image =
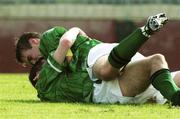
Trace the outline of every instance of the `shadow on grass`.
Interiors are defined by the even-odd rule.
[[[33,104],[37,103],[35,104],[42,103],[50,103],[61,104],[61,103],[73,105],[84,105],[89,106],[87,105],[92,106],[106,106],[110,105],[108,106],[112,105],[116,105],[123,106],[121,105],[126,106],[131,106],[129,105],[134,106],[141,106],[138,104],[118,104],[120,103],[112,104],[107,104],[97,103],[99,104],[95,103],[88,103],[74,102],[54,102],[42,101],[34,99],[0,99],[0,102],[7,102],[14,103],[12,102],[17,103],[22,103]]]
[[[5,99],[7,100],[3,99],[5,100],[0,100],[1,101],[5,102],[9,102],[22,103],[26,103],[30,104],[35,103],[43,103],[39,100],[38,100],[28,99],[30,100],[24,99]]]
[[[151,105],[157,105],[153,103],[143,104],[118,104],[120,103],[112,104],[107,104],[97,103],[99,104],[95,103],[89,103],[73,102],[48,102],[48,101],[46,102],[34,99],[1,99],[0,102],[7,102],[12,103],[27,104],[44,104],[48,103],[59,104],[76,105],[87,106],[100,107],[104,108],[113,106],[117,106],[130,107],[140,107],[149,105],[153,106]]]

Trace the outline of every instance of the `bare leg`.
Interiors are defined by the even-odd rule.
[[[175,71],[177,72],[173,72],[171,73],[176,73],[173,79],[178,87],[180,88],[180,71]]]
[[[126,67],[124,71],[119,77],[119,84],[121,88],[121,90],[124,96],[134,96],[141,93],[147,89],[150,84],[150,78],[152,74],[160,69],[165,68],[167,68],[167,64],[163,56],[159,54],[157,54],[150,56],[145,58],[145,59],[133,62],[130,62]]]
[[[97,77],[102,80],[106,80],[106,81],[110,80],[114,80],[115,78],[119,76],[119,71],[120,73],[119,69],[113,67],[108,61],[108,56],[106,55],[104,56],[103,56],[97,60],[95,64],[94,64],[92,68],[93,68],[93,72],[96,76]]]
[[[117,77],[119,78],[119,82],[121,89],[122,92],[124,96],[134,96],[141,93],[147,89],[150,84],[150,78],[153,73],[163,68],[168,68],[167,64],[163,56],[159,54],[155,54],[155,55],[150,56],[138,61],[132,62],[131,62],[125,67],[123,72],[121,72],[115,68],[114,68],[108,63],[104,63],[107,61],[108,56],[104,56],[97,60],[97,61],[93,67],[93,70],[97,77],[98,76],[102,76],[98,78],[103,79],[105,78],[103,77],[104,75],[106,79],[109,76],[114,76],[110,78],[118,79],[117,78]],[[100,69],[105,69],[101,71]],[[101,72],[101,75],[96,75],[99,74],[100,74]],[[96,65],[97,64],[99,65]],[[104,65],[105,64],[107,65]],[[109,67],[108,65],[109,64]]]

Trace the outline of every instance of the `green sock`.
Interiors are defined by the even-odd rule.
[[[173,97],[175,98],[179,98],[176,96],[175,96],[180,90],[175,83],[172,78],[171,75],[170,71],[167,69],[161,69],[159,70],[152,75],[150,79],[153,86],[158,90],[159,90],[162,95],[167,99],[171,101],[173,101],[174,100]],[[179,99],[175,99],[175,100],[179,101],[180,101]]]
[[[112,66],[116,68],[120,68],[128,63],[135,54],[143,44],[147,41],[148,37],[146,37],[146,36],[142,34],[142,32],[140,28],[139,28],[136,30],[126,38],[124,39],[115,47],[113,49],[110,53],[109,57],[108,58],[109,62]]]

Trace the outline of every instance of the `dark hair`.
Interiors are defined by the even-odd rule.
[[[37,80],[33,80],[37,75],[37,73],[41,70],[42,66],[45,62],[44,58],[41,58],[37,61],[36,62],[32,67],[29,74],[29,80],[33,86],[34,88],[37,82]]]
[[[15,43],[16,49],[16,58],[18,62],[23,63],[22,58],[22,51],[25,50],[33,48],[32,47],[30,43],[29,44],[29,39],[32,38],[40,38],[40,34],[39,34],[35,32],[27,32],[23,33],[19,38],[17,38],[15,42],[17,43]]]

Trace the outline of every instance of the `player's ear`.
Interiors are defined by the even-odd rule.
[[[37,38],[31,38],[30,37],[29,42],[32,46],[32,44],[38,45],[39,43],[39,39]]]
[[[18,37],[14,37],[14,46],[16,46],[19,40],[19,38]]]

